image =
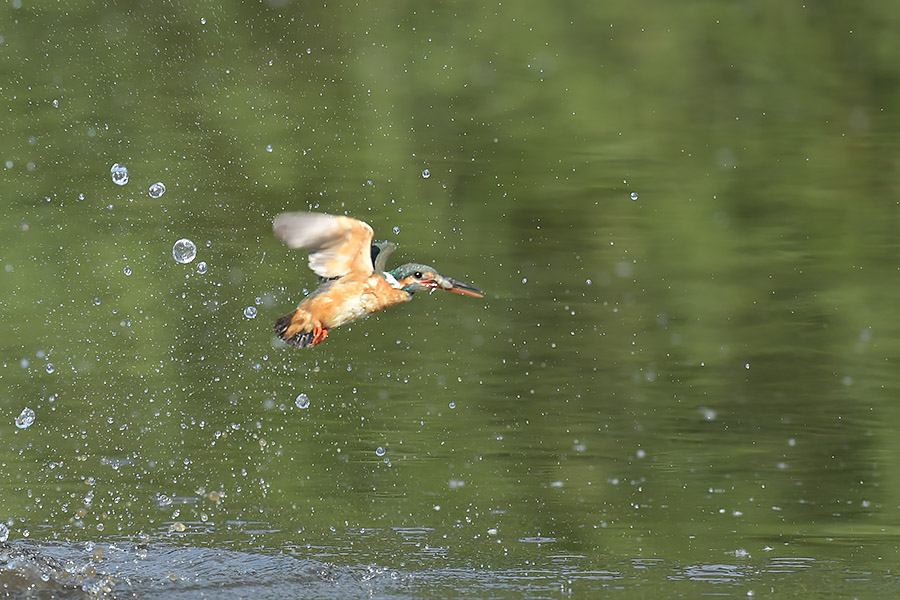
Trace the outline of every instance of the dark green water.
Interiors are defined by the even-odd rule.
[[[0,552],[3,593],[56,597],[558,597],[562,596],[897,597],[900,527],[900,321],[900,116],[900,5],[866,1],[854,5],[702,2],[674,3],[164,3],[141,9],[129,3],[13,1],[0,8],[0,394],[0,514],[10,533]],[[271,220],[283,210],[315,210],[358,217],[400,247],[391,264],[416,260],[487,291],[483,300],[436,292],[336,331],[314,350],[294,350],[276,342],[271,325],[317,284],[303,251],[290,251],[271,235]],[[179,265],[171,249],[183,237],[197,244],[196,260]],[[129,182],[117,187],[109,172],[115,162],[128,166]],[[33,425],[19,430],[14,421],[26,406],[36,413]],[[167,186],[161,198],[147,192],[156,181]]]

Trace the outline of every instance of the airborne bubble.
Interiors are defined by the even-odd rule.
[[[127,168],[124,164],[115,163],[111,168],[111,175],[113,183],[122,186],[128,184],[129,176]]]
[[[26,429],[34,423],[35,419],[35,412],[31,409],[29,407],[25,407],[20,414],[16,417],[15,422],[16,426],[20,429]]]
[[[165,185],[161,182],[156,182],[150,186],[149,190],[149,194],[151,198],[157,199],[161,197],[165,193],[166,189]]]
[[[184,238],[178,240],[173,247],[173,256],[177,263],[186,264],[192,262],[195,258],[197,254],[197,249],[195,244],[189,239]]]

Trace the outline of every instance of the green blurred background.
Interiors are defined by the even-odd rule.
[[[407,572],[426,568],[545,569],[575,593],[616,584],[637,592],[687,579],[724,594],[790,586],[817,595],[823,583],[895,597],[900,515],[899,301],[900,4],[885,2],[364,2],[103,3],[12,0],[0,7],[0,408],[0,504],[11,538],[65,543],[129,541],[293,554],[341,565],[379,565]],[[338,330],[314,350],[292,350],[275,341],[271,324],[317,284],[302,252],[288,250],[269,233],[276,213],[308,209],[355,216],[401,247],[391,262],[422,261],[487,291],[485,300],[436,293]],[[174,261],[171,247],[181,237],[195,241],[199,256],[187,266]],[[689,570],[704,563],[732,567],[738,575],[706,578]],[[127,164],[131,180],[120,188],[109,177],[113,163]],[[32,427],[18,430],[13,420],[28,405],[37,415]],[[156,200],[147,191],[157,180],[168,190]],[[470,593],[485,596],[488,584],[475,582]]]

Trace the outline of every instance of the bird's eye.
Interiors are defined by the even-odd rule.
[[[413,274],[415,278],[420,279],[422,278],[422,273],[421,271],[417,271]]]

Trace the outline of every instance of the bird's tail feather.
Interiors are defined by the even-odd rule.
[[[279,318],[276,322],[274,328],[277,336],[290,346],[302,348],[309,347],[316,345],[317,341],[315,341],[316,333],[312,324],[308,322],[305,326],[294,323],[298,311],[296,310]]]

